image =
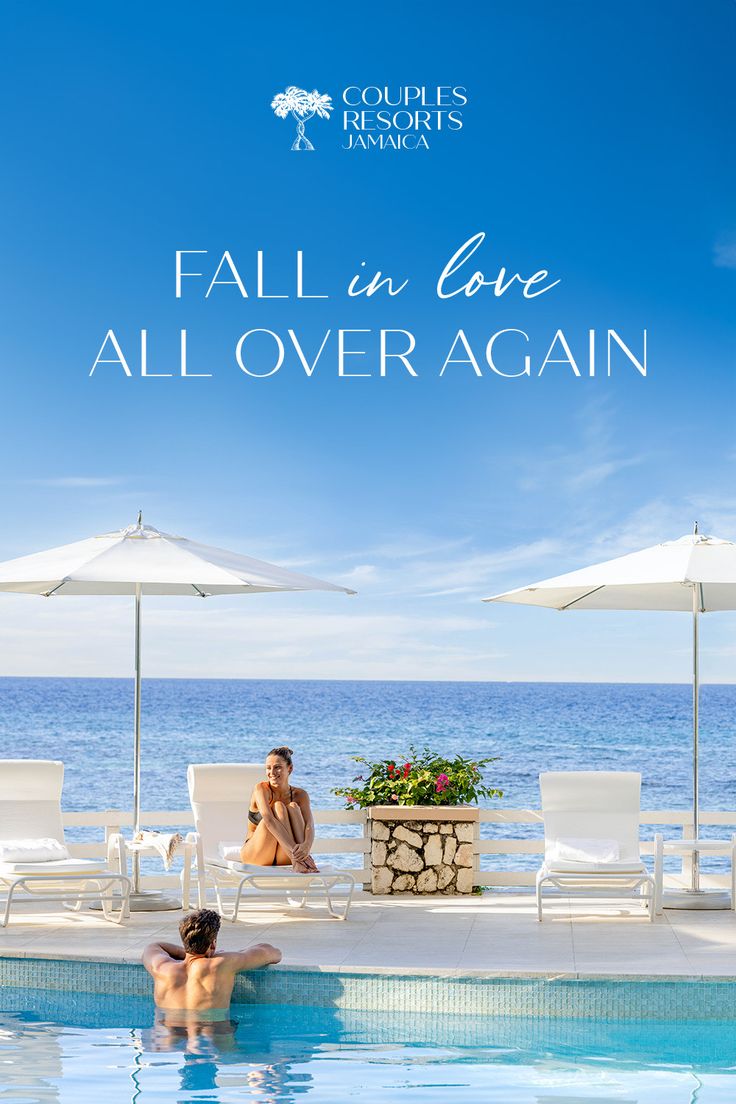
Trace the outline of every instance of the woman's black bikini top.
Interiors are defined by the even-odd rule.
[[[259,810],[249,810],[248,815],[248,820],[255,828],[262,821],[262,815]],[[293,790],[290,786],[289,793],[289,802],[293,801]],[[270,785],[268,786],[271,791],[271,799],[268,805],[273,805],[274,797]]]

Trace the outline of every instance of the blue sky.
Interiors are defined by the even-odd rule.
[[[703,530],[736,538],[733,292],[736,284],[733,57],[736,6],[724,0],[696,8],[682,3],[474,5],[461,18],[440,4],[373,5],[371,18],[287,3],[267,14],[239,4],[105,7],[40,4],[7,15],[5,166],[3,175],[2,475],[5,524],[0,531],[0,560],[129,524],[140,506],[151,525],[309,571],[356,588],[359,597],[277,596],[195,603],[151,599],[146,608],[146,670],[153,675],[300,677],[682,680],[689,678],[689,624],[677,615],[551,613],[480,605],[482,596],[688,532],[697,518]],[[2,597],[0,669],[8,674],[129,674],[132,659],[129,602],[113,599],[41,601]],[[541,378],[511,380],[458,368],[439,379],[439,367],[460,327],[479,351],[496,330],[524,329],[536,365],[559,327],[577,352],[586,348],[588,330],[611,327],[635,347],[648,329],[648,379],[629,368],[589,380],[552,365]],[[464,86],[463,129],[430,135],[430,150],[343,150],[340,97],[344,87]],[[258,248],[273,286],[293,290],[296,249],[304,250],[307,285],[329,293],[328,300],[243,300],[231,286],[203,299],[204,279],[174,296],[175,250],[203,248],[209,275],[228,248],[252,294]],[[487,272],[547,269],[561,284],[545,295],[436,299],[436,274],[461,243],[482,230],[487,238],[475,259]],[[409,329],[417,338],[416,379],[403,372],[364,379],[337,379],[334,330],[380,327]],[[232,353],[242,331],[294,329],[310,350],[332,329],[324,360],[309,380],[293,357],[269,380],[248,379]],[[108,327],[132,350],[146,327],[152,371],[178,370],[179,329],[188,331],[191,371],[213,371],[211,379],[126,379],[119,370],[88,372]],[[293,152],[294,121],[275,118],[270,99],[292,82],[333,96],[334,117],[306,124],[315,152]],[[702,676],[732,682],[736,618],[728,613],[705,619]],[[396,299],[348,300],[344,287],[361,262],[411,281]]]

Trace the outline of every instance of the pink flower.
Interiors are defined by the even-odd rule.
[[[435,792],[440,793],[444,791],[450,783],[449,777],[444,773],[440,773],[436,779]]]
[[[348,796],[347,798],[347,802],[353,804],[351,803],[356,803],[357,800],[358,799],[352,796]]]
[[[394,801],[398,802],[398,795],[395,793],[391,795],[391,800]]]

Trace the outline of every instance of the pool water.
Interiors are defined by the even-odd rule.
[[[733,1021],[608,1023],[579,1019],[500,1018],[354,1011],[286,1005],[234,1005],[229,1026],[167,1029],[155,1023],[153,1004],[146,999],[4,988],[0,993],[0,1101],[4,1104],[66,1102],[104,1104],[176,1104],[248,1102],[255,1104],[404,1101],[419,1104],[494,1102],[501,1104],[729,1104],[736,1100],[736,1030]]]

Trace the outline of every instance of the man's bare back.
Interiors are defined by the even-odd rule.
[[[200,910],[183,920],[180,929],[184,946],[165,943],[152,943],[145,948],[142,961],[153,979],[155,1004],[159,1009],[204,1012],[229,1008],[236,975],[240,971],[254,969],[279,962],[282,952],[269,944],[258,944],[244,951],[230,952],[218,952],[215,946],[220,917],[210,910]]]

